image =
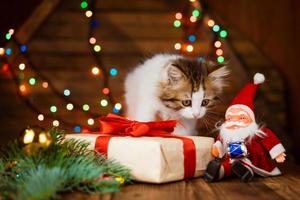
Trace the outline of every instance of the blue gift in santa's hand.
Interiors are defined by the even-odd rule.
[[[231,158],[239,158],[246,157],[248,153],[247,148],[244,142],[232,142],[234,143],[229,143],[227,149],[228,147],[227,151],[228,149],[228,154],[230,157]]]

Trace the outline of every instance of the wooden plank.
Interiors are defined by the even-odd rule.
[[[246,40],[239,40],[233,39],[230,41],[233,48],[235,48],[238,52],[238,53],[244,56],[252,56],[257,55],[258,50],[257,50],[255,46]]]
[[[118,193],[102,195],[90,195],[78,192],[69,193],[64,195],[63,198],[67,200],[87,199],[99,200],[102,199],[117,200],[121,199],[124,200],[139,199],[143,200],[158,199],[170,200],[189,199],[191,200],[196,199],[226,199],[230,200],[241,199],[249,200],[262,199],[297,199],[300,191],[298,190],[300,182],[299,175],[299,166],[297,166],[294,174],[289,168],[287,174],[282,176],[270,178],[257,178],[251,182],[247,183],[242,183],[237,178],[227,179],[214,183],[207,183],[201,178],[164,184],[150,184],[136,183],[127,185]]]
[[[141,29],[139,26],[117,26],[113,24],[109,24],[96,29],[94,35],[98,35],[98,38],[105,39],[118,38],[122,38],[126,37],[138,39],[160,39],[164,38],[165,39],[170,39],[179,40],[183,37],[182,29],[176,29],[172,27],[168,26],[162,26],[157,29],[156,26],[147,26]],[[59,24],[49,23],[41,28],[37,36],[39,38],[51,39],[54,38],[64,38],[68,39],[69,38],[78,39],[87,38],[88,34],[88,25],[82,26],[79,30],[77,24],[73,23],[74,24],[63,25]],[[153,31],[154,28],[157,31]],[[117,29],[117,31],[113,30]]]
[[[174,12],[154,13],[142,13],[144,12],[139,13],[125,12],[124,13],[120,12],[109,12],[105,13],[97,12],[93,14],[99,22],[101,27],[105,27],[108,25],[113,24],[116,26],[129,26],[148,27],[146,26],[153,27],[161,27],[166,26],[173,27],[174,16]],[[84,13],[67,11],[63,12],[57,13],[49,18],[47,23],[59,24],[64,25],[73,24],[77,24],[79,27],[88,25],[89,19],[84,16]]]
[[[125,52],[128,53],[139,53],[144,54],[164,52],[174,52],[174,44],[175,44],[174,40],[156,40],[154,41],[150,39],[140,40],[136,41],[132,40],[122,41],[111,40],[107,40],[99,41],[102,47],[101,53],[103,52],[112,53],[112,52],[121,54]],[[50,53],[52,52],[61,53],[59,52],[66,53],[86,53],[90,52],[90,48],[86,40],[51,40],[53,41],[46,40],[36,39],[29,44],[30,53],[39,52],[37,53],[44,52]],[[210,46],[210,43],[207,41],[203,41],[195,43],[194,47],[194,51],[204,55],[207,54]]]
[[[34,63],[41,69],[47,71],[55,70],[60,71],[71,69],[74,71],[78,71],[83,70],[88,71],[91,66],[95,64],[95,61],[91,55],[87,53],[86,55],[77,55],[55,54],[38,54],[36,53],[31,56]],[[129,54],[125,56],[121,56],[113,55],[105,54],[107,55],[101,55],[101,59],[105,67],[115,66],[119,66],[123,67],[128,68],[135,66],[140,63],[145,59],[143,56],[133,54]]]
[[[60,1],[61,0],[44,0],[39,6],[26,21],[18,30],[15,37],[17,38],[19,42],[25,44],[29,41],[32,36],[37,30],[43,22],[50,14]]]
[[[171,5],[169,0],[150,0],[152,1],[144,0],[131,0],[126,2],[126,4],[125,5],[123,1],[117,0],[111,0],[109,1],[96,1],[96,9],[98,9],[104,11],[108,10],[129,11],[143,11],[154,12],[170,10],[174,10],[174,8],[176,8],[181,9],[184,3],[184,2],[177,0],[173,0]],[[72,10],[72,11],[81,9],[80,8],[80,2],[72,0],[64,0],[65,3],[60,7],[60,9],[65,10]]]

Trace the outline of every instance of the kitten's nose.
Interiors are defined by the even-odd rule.
[[[194,118],[196,118],[200,115],[200,111],[195,111],[191,114],[193,114]]]

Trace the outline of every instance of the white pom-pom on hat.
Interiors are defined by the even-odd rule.
[[[253,78],[254,82],[254,84],[258,85],[256,84],[262,84],[265,80],[265,76],[264,75],[260,73],[256,73]]]

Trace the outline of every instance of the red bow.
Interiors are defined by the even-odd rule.
[[[98,118],[101,125],[101,129],[100,133],[104,134],[123,135],[128,135],[136,137],[143,136],[156,136],[162,134],[170,134],[173,132],[177,122],[174,120],[165,121],[151,122],[141,122],[129,120],[123,117],[117,115],[111,114],[109,114],[105,117]]]
[[[95,145],[95,150],[106,155],[107,155],[109,144],[110,139],[116,136],[120,137],[125,136],[131,136],[135,137],[146,136],[154,137],[173,138],[180,139],[183,143],[184,165],[184,177],[186,178],[193,177],[195,172],[196,162],[196,154],[195,145],[192,139],[185,137],[172,134],[177,122],[175,120],[152,122],[141,122],[129,120],[123,117],[112,114],[109,114],[105,117],[98,118],[101,125],[101,131],[96,133],[104,134],[108,134],[97,137]]]

